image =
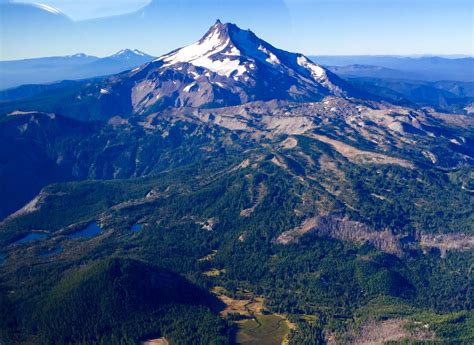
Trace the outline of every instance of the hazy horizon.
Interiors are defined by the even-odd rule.
[[[310,53],[305,56],[314,57],[355,57],[353,58],[362,57],[376,57],[399,58],[410,58],[414,59],[425,58],[434,58],[455,59],[474,58],[474,55],[456,54],[441,55],[431,54],[415,54],[401,55],[393,54],[395,55],[383,54],[339,54],[335,55],[331,54],[312,54]],[[71,57],[75,55],[84,54],[90,57],[102,58],[106,58],[114,55],[121,50],[119,50],[114,53],[107,55],[98,55],[86,54],[82,52],[78,52],[73,54],[59,55],[48,55],[42,56],[28,57],[16,59],[0,59],[3,62],[12,61],[29,60],[47,58],[52,58]],[[122,50],[128,49],[133,51],[135,48],[124,47]],[[154,56],[156,55],[149,54],[150,56],[159,58],[162,55]],[[148,54],[148,52],[140,50],[144,53]]]

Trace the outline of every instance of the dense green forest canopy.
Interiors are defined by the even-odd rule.
[[[238,299],[242,290],[264,300],[265,313],[285,315],[295,326],[288,336],[293,344],[314,344],[327,342],[329,333],[341,341],[353,339],[366,322],[400,318],[415,330],[419,322],[430,323],[436,341],[473,342],[473,248],[454,247],[447,250],[429,239],[436,235],[452,241],[474,235],[473,196],[469,189],[472,169],[466,166],[453,169],[443,169],[416,162],[415,168],[386,164],[362,164],[350,161],[331,146],[308,136],[294,136],[297,146],[290,148],[282,146],[287,136],[267,140],[264,144],[244,140],[237,135],[223,136],[222,131],[210,131],[214,139],[190,138],[190,128],[179,124],[170,131],[171,138],[158,140],[161,154],[156,170],[146,176],[111,180],[92,180],[51,184],[41,191],[35,207],[2,221],[0,238],[2,257],[0,268],[0,336],[5,343],[22,344],[116,343],[131,344],[162,335],[172,344],[224,344],[232,341],[235,330],[234,316],[224,318],[219,314],[226,306],[209,292],[218,287],[224,288],[229,298]],[[329,224],[324,234],[312,229],[286,244],[276,241],[283,232],[299,230],[308,219],[323,217]],[[94,222],[102,229],[92,238],[75,238],[71,236]],[[349,220],[362,229],[360,237],[348,237],[343,228]],[[42,239],[18,245],[27,235],[42,233]]]

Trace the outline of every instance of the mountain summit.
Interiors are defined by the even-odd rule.
[[[283,74],[288,74],[292,71],[314,80],[321,82],[327,81],[329,72],[319,65],[313,63],[303,55],[290,53],[276,48],[259,38],[250,30],[244,31],[234,24],[229,23],[223,24],[218,20],[198,42],[165,55],[157,60],[166,62],[165,67],[181,62],[185,62],[208,69],[223,76],[246,80],[245,77],[251,76],[253,71],[257,71],[264,66],[271,67]]]
[[[132,49],[134,50],[128,49],[123,49],[109,57],[113,58],[132,59],[137,57],[141,57],[152,58],[151,56],[137,49]]]
[[[328,95],[347,97],[358,97],[358,92],[340,78],[323,67],[314,63],[302,54],[292,53],[276,48],[258,37],[251,30],[243,30],[231,23],[222,23],[218,20],[200,40],[188,46],[178,49],[158,58],[151,63],[134,70],[125,77],[134,79],[133,100],[133,111],[142,112],[152,107],[206,107],[235,105],[258,100],[265,101],[275,99],[297,101],[317,101]]]
[[[167,66],[182,62],[190,63],[196,66],[203,67],[208,69],[223,76],[230,77],[236,79],[247,74],[256,69],[255,63],[277,65],[283,64],[274,51],[281,57],[283,51],[279,51],[264,41],[260,39],[250,30],[246,31],[242,30],[235,25],[229,23],[223,24],[218,20],[198,42],[170,53],[158,59],[164,61]],[[314,73],[320,75],[325,72],[317,66]]]

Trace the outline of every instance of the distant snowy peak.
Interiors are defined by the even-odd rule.
[[[134,49],[133,51],[136,55],[143,56],[151,56],[137,49]]]
[[[75,53],[77,54],[69,55],[65,56],[65,58],[72,58],[76,59],[89,58],[97,58],[97,57],[85,54],[86,53]]]
[[[130,59],[137,57],[151,57],[151,56],[137,49],[123,49],[119,51],[111,56],[109,57],[113,58]]]

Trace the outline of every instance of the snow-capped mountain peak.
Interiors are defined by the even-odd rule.
[[[123,49],[119,51],[111,56],[113,58],[115,58],[130,59],[138,56],[143,57],[149,57],[149,55],[137,49]]]
[[[347,97],[358,97],[357,91],[347,83],[323,67],[314,63],[302,54],[288,52],[277,48],[258,37],[250,30],[243,30],[234,24],[217,21],[200,40],[188,46],[175,50],[129,72],[128,77],[132,79],[132,105],[135,111],[140,113],[163,107],[207,107],[233,105],[259,100],[267,101],[273,99],[299,101],[318,101],[328,95]]]
[[[278,56],[282,51],[275,52],[277,49],[260,39],[251,30],[243,30],[231,23],[222,23],[218,20],[200,40],[190,45],[172,52],[158,59],[164,61],[166,66],[184,62],[193,64],[193,65],[206,68],[223,76],[237,78],[241,76],[245,73],[255,68],[255,62],[260,62],[278,66],[281,62]]]
[[[77,53],[72,55],[67,55],[66,58],[84,58],[93,57],[84,53]]]
[[[197,66],[206,68],[221,75],[228,77],[236,71],[237,76],[242,75],[245,71],[245,65],[240,62],[241,53],[232,41],[229,34],[230,24],[223,24],[218,20],[200,40],[195,43],[177,50],[158,59],[164,61],[166,66],[170,66],[174,64],[186,62]]]
[[[222,23],[218,20],[199,41],[170,53],[157,59],[164,62],[166,67],[179,63],[187,63],[208,69],[223,76],[237,79],[257,68],[257,63],[268,65],[283,72],[289,69],[301,73],[307,77],[314,78],[320,80],[326,78],[326,70],[302,55],[287,52],[276,48],[259,38],[251,30],[243,30],[234,24],[228,23]]]

